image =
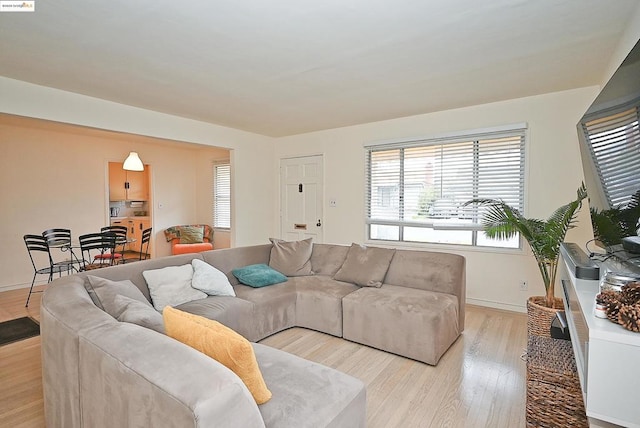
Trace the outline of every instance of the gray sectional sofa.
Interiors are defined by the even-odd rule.
[[[95,305],[86,289],[87,273],[82,273],[55,280],[44,294],[41,307],[41,321],[45,415],[48,427],[111,427],[115,426],[180,427],[365,427],[366,391],[361,381],[332,369],[256,343],[253,347],[262,375],[273,396],[266,404],[257,405],[241,380],[230,370],[203,354],[165,335],[139,325],[118,321]],[[239,283],[231,273],[232,269],[253,264],[269,264],[272,244],[158,258],[91,271],[89,274],[115,281],[131,280],[150,302],[151,297],[143,271],[187,264],[197,257],[225,273],[233,286],[236,296],[212,296],[177,305],[177,309],[219,321],[253,342],[294,326],[312,329],[434,365],[463,331],[465,312],[465,259],[459,255],[421,251],[395,250],[379,287],[360,286],[335,279],[345,277],[342,271],[350,256],[350,246],[314,244],[310,259],[312,274],[292,277],[285,282],[261,288],[253,288]]]

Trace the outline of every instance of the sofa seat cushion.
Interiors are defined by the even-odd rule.
[[[215,320],[232,329],[251,341],[255,341],[261,339],[256,333],[256,328],[254,318],[254,304],[246,300],[229,296],[211,296],[206,298],[189,302],[176,306],[176,309]]]
[[[336,370],[260,344],[253,344],[254,350],[261,372],[272,393],[271,401],[258,406],[266,427],[279,428],[297,428],[336,427],[364,428],[366,421],[366,386],[359,380]]]
[[[342,298],[347,295],[359,289],[359,287],[353,284],[334,280],[328,276],[312,276],[291,278],[289,282],[294,282],[297,291],[296,314],[296,325],[330,334],[342,338],[342,327],[343,323],[342,312]]]
[[[234,286],[235,291],[238,298],[251,302],[255,305],[253,315],[256,337],[263,338],[296,325],[296,290],[294,282],[289,281],[261,288],[254,288],[241,284]]]
[[[194,243],[186,244],[176,243],[172,245],[172,253],[173,255],[194,253],[198,253],[210,250],[213,250],[213,244],[209,242],[203,242],[201,243]]]
[[[456,296],[442,293],[384,284],[381,288],[362,288],[344,297],[343,302],[343,338],[407,357],[433,365],[437,364],[440,358],[460,334],[458,319],[458,301]]]

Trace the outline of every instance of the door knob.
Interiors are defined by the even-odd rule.
[[[316,225],[317,227],[321,227],[322,226],[321,221],[321,219],[318,219],[318,221]]]

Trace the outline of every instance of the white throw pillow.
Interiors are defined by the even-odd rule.
[[[192,264],[194,271],[191,285],[192,287],[212,296],[236,296],[235,292],[226,275],[215,267],[199,259],[193,259]]]
[[[154,308],[160,312],[166,306],[176,306],[190,301],[207,298],[207,294],[191,287],[191,283],[193,274],[193,268],[191,264],[179,266],[170,266],[160,269],[143,271],[143,275],[148,285]]]

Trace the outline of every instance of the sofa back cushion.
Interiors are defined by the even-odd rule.
[[[305,276],[312,275],[311,263],[310,259],[312,251],[312,238],[296,241],[286,241],[274,238],[269,238],[273,245],[270,254],[269,266],[274,269],[283,274],[290,277],[297,276]]]
[[[269,262],[272,244],[268,244],[244,247],[239,247],[208,251],[200,253],[205,261],[224,273],[228,278],[231,284],[236,285],[240,283],[237,279],[231,272],[233,269],[255,264],[268,264]]]
[[[341,281],[348,282],[361,286],[370,287],[381,287],[390,264],[395,252],[395,249],[382,248],[378,247],[369,247],[359,244],[353,243],[348,252],[345,262],[334,276],[334,279]]]
[[[465,262],[464,257],[455,254],[424,251],[398,250],[391,262],[385,278],[385,283],[402,286],[458,295],[460,282],[464,282],[465,268]]]
[[[387,272],[385,279],[386,284],[415,288],[455,295],[458,299],[459,305],[459,320],[460,332],[464,327],[466,287],[465,257],[456,254],[425,251],[397,250]]]
[[[311,259],[311,268],[315,275],[324,275],[333,276],[342,266],[345,260],[350,247],[344,245],[324,244],[314,243],[313,245]]]

